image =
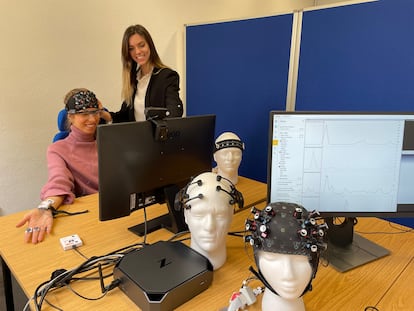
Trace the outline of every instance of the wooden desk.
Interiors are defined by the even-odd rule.
[[[74,251],[63,251],[59,242],[59,238],[76,233],[82,238],[84,244],[80,250],[86,257],[100,256],[126,246],[143,241],[144,240],[126,229],[144,221],[142,210],[137,211],[125,218],[102,222],[98,221],[98,194],[77,198],[75,204],[61,207],[62,209],[73,212],[85,210],[89,210],[89,213],[67,217],[60,217],[56,219],[52,234],[39,245],[26,244],[23,242],[24,228],[16,229],[15,225],[27,211],[23,211],[12,215],[0,217],[0,225],[3,229],[0,238],[0,254],[4,263],[14,276],[25,293],[29,297],[33,295],[35,289],[41,282],[49,280],[52,272],[59,268],[72,269],[86,260]],[[78,300],[75,295],[67,291],[62,295],[54,295],[58,305],[65,306],[73,306],[74,301],[77,308],[63,307],[64,309],[89,310],[109,310],[113,309],[124,310],[137,309],[133,303],[128,300],[120,290],[110,292],[108,297],[117,296],[121,302],[116,302],[112,297],[92,303],[83,299]],[[245,209],[266,200],[267,185],[247,178],[240,177],[236,187],[244,196]],[[147,236],[147,242],[151,243],[160,240],[167,240],[172,234],[166,230],[159,230]],[[100,295],[100,287],[96,282],[93,286],[86,284],[79,284],[81,289],[86,288],[82,293],[90,297],[96,297]],[[166,205],[156,205],[146,209],[148,220],[167,212]],[[115,301],[113,305],[107,303],[110,301]],[[5,290],[10,290],[9,285]]]
[[[392,226],[386,221],[375,218],[359,218],[355,228],[356,232],[370,240],[388,249],[392,254],[380,259],[344,273],[339,273],[330,267],[320,267],[313,285],[314,290],[304,296],[305,304],[310,307],[309,310],[363,310],[368,306],[376,306],[380,311],[399,310],[412,310],[414,305],[414,284],[412,275],[414,252],[414,233],[404,233],[394,228],[410,229],[399,225]],[[404,283],[404,278],[412,280]],[[376,233],[378,234],[366,234],[365,232]],[[389,294],[394,291],[395,295]]]
[[[52,235],[39,245],[23,244],[23,229],[16,229],[15,225],[25,212],[0,217],[2,232],[0,239],[0,253],[3,259],[28,297],[33,295],[35,289],[41,282],[49,280],[52,272],[59,268],[72,269],[86,260],[73,250],[63,252],[58,238],[76,233],[83,239],[84,245],[79,249],[86,257],[99,256],[143,240],[126,229],[144,220],[141,211],[134,212],[131,216],[104,222],[98,221],[97,194],[77,199],[75,204],[63,208],[71,212],[89,209],[89,213],[75,216],[58,218]],[[371,235],[361,234],[392,251],[391,255],[346,273],[339,273],[330,267],[321,266],[313,283],[314,290],[306,294],[304,298],[308,311],[316,310],[361,310],[370,305],[378,307],[380,311],[391,310],[411,310],[414,305],[413,291],[414,285],[411,281],[413,273],[414,242],[412,233],[403,234],[379,234]],[[214,273],[213,283],[208,289],[176,309],[182,311],[197,310],[216,311],[228,305],[230,294],[239,289],[243,280],[251,275],[247,268],[254,264],[250,248],[245,246],[241,238],[229,236],[227,240],[228,255],[226,264]],[[81,299],[66,289],[61,289],[48,295],[48,300],[66,310],[140,310],[120,289],[114,289],[103,299],[95,301]],[[264,184],[243,178],[236,187],[244,194],[246,205],[251,205],[254,201],[258,208],[264,207],[264,200],[266,192]],[[384,232],[397,232],[385,221],[374,218],[360,218],[355,231]],[[88,297],[97,297],[101,294],[99,281],[74,282],[73,287],[82,294]],[[249,207],[235,214],[231,231],[240,231],[244,229],[244,220],[250,216]],[[168,239],[172,234],[166,230],[162,229],[150,234],[147,239],[148,243]],[[147,209],[148,218],[154,217],[166,210],[165,206],[159,205]],[[247,309],[251,311],[260,310],[260,301]],[[54,310],[45,303],[44,310]]]

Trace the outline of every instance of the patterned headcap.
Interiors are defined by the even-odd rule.
[[[69,114],[70,113],[77,113],[85,110],[88,108],[98,108],[99,106],[98,101],[94,93],[88,90],[83,90],[76,93],[69,98],[66,103],[66,107],[65,107]]]
[[[253,248],[257,264],[259,251],[296,255],[306,255],[312,267],[312,278],[302,294],[312,289],[312,280],[315,276],[317,271],[321,252],[326,250],[327,245],[325,240],[328,227],[325,222],[321,219],[318,212],[309,212],[302,206],[294,203],[280,202],[268,204],[263,210],[252,208],[253,219],[247,219],[245,225],[246,232],[245,241],[249,243]],[[273,293],[278,294],[271,286],[261,272],[259,267],[257,272],[252,266],[249,270],[256,275]]]
[[[268,204],[263,210],[252,208],[253,219],[246,219],[246,230],[248,233],[244,239],[252,245],[255,253],[260,250],[268,252],[298,255],[304,255],[308,257],[315,271],[319,261],[319,253],[326,249],[325,237],[327,226],[319,216],[319,212],[309,212],[302,206],[294,203],[280,202]]]

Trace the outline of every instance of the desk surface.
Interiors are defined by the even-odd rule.
[[[362,218],[356,227],[356,231],[373,241],[391,250],[391,255],[345,273],[339,273],[329,266],[321,266],[313,283],[314,290],[306,294],[304,298],[307,310],[363,310],[367,306],[377,306],[380,311],[389,310],[410,310],[414,305],[412,276],[414,271],[414,242],[412,233],[397,234],[398,230],[393,228],[385,221],[374,218]],[[49,280],[52,272],[59,268],[72,269],[86,260],[74,250],[62,251],[58,238],[76,233],[80,235],[84,244],[79,250],[87,257],[103,255],[125,246],[139,242],[143,240],[126,229],[144,220],[141,211],[134,212],[131,216],[104,222],[98,221],[97,194],[76,199],[75,204],[62,207],[71,212],[89,209],[90,213],[56,219],[53,233],[41,245],[24,244],[23,239],[23,229],[16,229],[15,225],[25,212],[0,217],[2,232],[0,239],[0,253],[27,296],[33,295],[35,288],[42,282]],[[254,263],[250,252],[246,250],[242,238],[231,236],[227,238],[228,255],[226,264],[214,273],[213,283],[208,289],[176,309],[180,311],[195,310],[218,310],[227,305],[231,293],[238,290],[243,280],[251,275],[247,268]],[[102,300],[90,301],[78,297],[66,289],[61,289],[48,295],[48,300],[66,310],[140,310],[120,289],[111,290]],[[267,185],[243,178],[236,187],[243,193],[247,206],[254,204],[263,208]],[[101,295],[99,281],[73,282],[74,289],[88,297],[97,297]],[[244,221],[249,215],[249,208],[235,213],[231,231],[240,231],[244,229]],[[147,242],[152,243],[158,240],[167,240],[172,234],[164,228],[148,235]],[[152,218],[167,210],[162,204],[147,209],[148,218]],[[249,307],[250,311],[260,310],[260,301],[254,305]],[[365,235],[365,231],[382,233]],[[44,310],[52,310],[44,303]],[[382,234],[384,232],[396,234]]]

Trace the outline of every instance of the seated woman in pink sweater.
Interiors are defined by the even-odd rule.
[[[65,139],[57,141],[49,146],[47,152],[48,174],[48,180],[41,190],[41,202],[38,207],[30,211],[16,226],[20,227],[27,223],[25,234],[25,241],[35,243],[41,242],[47,234],[51,232],[53,224],[53,211],[58,209],[60,205],[73,203],[74,198],[98,192],[98,161],[96,141],[96,130],[101,117],[108,121],[112,117],[106,112],[102,110],[102,105],[93,92],[83,88],[70,90],[64,100],[70,126],[70,134]]]

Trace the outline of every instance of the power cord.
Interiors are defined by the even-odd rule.
[[[394,229],[399,230],[399,232],[404,233],[414,233],[414,228],[402,228],[401,225],[398,225],[390,221],[388,223],[390,227]]]
[[[48,302],[46,296],[52,291],[63,288],[66,288],[81,298],[88,300],[97,300],[102,298],[110,291],[119,286],[120,280],[115,279],[107,285],[104,284],[104,279],[113,275],[113,273],[104,276],[102,272],[103,267],[115,266],[126,254],[137,249],[141,249],[144,245],[141,243],[136,243],[111,253],[103,256],[87,258],[82,264],[72,270],[58,269],[52,272],[50,280],[41,283],[36,289],[33,295],[26,304],[23,310],[29,310],[29,308],[32,300],[36,311],[40,311],[44,303],[46,303],[53,308],[57,310],[63,310],[58,307]],[[94,298],[87,297],[77,292],[72,288],[71,283],[80,280],[98,280],[99,278],[102,294],[101,296]],[[96,269],[98,276],[94,277],[77,276]],[[86,258],[76,247],[74,250]]]
[[[175,234],[166,241],[172,241],[176,240],[182,242],[190,239],[190,235],[189,237],[190,231],[188,230],[184,231],[182,231]],[[188,236],[181,238],[179,237],[187,235],[189,235]]]
[[[88,260],[89,258],[85,256],[82,252],[81,253],[76,245],[74,245],[73,244],[72,249],[85,259]]]
[[[242,230],[244,231],[238,231],[228,232],[228,235],[231,236],[239,237],[244,238],[245,234],[246,234],[246,230]]]
[[[390,221],[388,221],[388,224],[392,229],[397,230],[393,232],[387,231],[382,232],[382,231],[365,232],[361,231],[354,231],[361,234],[388,234],[390,235],[395,234],[399,234],[414,233],[414,228],[404,228],[403,226],[393,223]]]
[[[72,216],[87,213],[90,211],[88,210],[87,210],[76,212],[70,212],[63,210],[58,210],[52,207],[50,207],[50,208],[52,212],[52,216],[55,218],[59,216]]]
[[[102,294],[105,294],[110,291],[116,287],[120,285],[120,280],[118,279],[113,280],[108,286],[105,286],[104,283],[103,279],[104,279],[102,272],[102,268],[101,264],[98,265],[98,269],[100,280],[100,282]]]
[[[34,304],[37,311],[41,310],[43,303],[49,291],[54,288],[59,288],[68,286],[72,282],[75,275],[88,271],[97,267],[103,262],[106,265],[111,264],[115,265],[121,258],[122,260],[123,255],[119,254],[117,255],[113,255],[98,257],[93,257],[87,260],[79,266],[71,270],[59,269],[53,272],[52,275],[51,280],[47,283],[37,288],[33,297]],[[103,296],[99,297],[98,299],[103,297]],[[83,296],[80,297],[84,298]]]

